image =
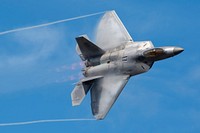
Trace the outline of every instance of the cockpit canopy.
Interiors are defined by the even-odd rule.
[[[156,48],[148,50],[143,53],[143,56],[147,58],[155,58],[164,54],[164,50],[161,48]]]

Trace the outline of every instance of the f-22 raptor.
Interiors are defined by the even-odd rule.
[[[182,52],[184,49],[180,47],[169,46],[161,47],[155,47],[151,41],[133,41],[133,40],[119,18],[115,12],[116,11],[109,11],[104,14],[101,19],[97,27],[96,38],[96,45],[91,41],[84,35],[76,38],[77,43],[76,50],[82,60],[86,64],[82,71],[84,77],[76,85],[74,89],[71,94],[72,102],[72,106],[80,105],[82,101],[90,89],[91,101],[91,107],[94,117],[98,120],[104,119],[107,114],[118,97],[128,81],[132,76],[143,73],[149,71],[153,64],[157,61],[172,57]]]

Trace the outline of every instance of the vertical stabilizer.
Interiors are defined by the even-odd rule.
[[[77,43],[76,50],[82,60],[84,61],[89,59],[98,57],[104,54],[105,53],[104,50],[103,50],[97,46],[92,42],[90,41],[86,35],[81,36],[76,38]]]

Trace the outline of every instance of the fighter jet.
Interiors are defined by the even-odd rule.
[[[94,43],[88,39],[88,37],[84,35],[76,38],[77,43],[76,50],[82,61],[84,60],[85,66],[82,70],[84,77],[76,85],[74,89],[71,94],[72,101],[72,105],[75,106],[80,105],[87,93],[90,91],[91,99],[91,107],[94,117],[98,120],[104,119],[107,114],[127,83],[129,79],[133,76],[149,71],[153,64],[157,61],[172,57],[182,52],[184,49],[180,47],[169,46],[161,47],[155,47],[151,41],[133,41],[133,40],[126,29],[117,15],[115,11],[109,11],[104,14],[101,19],[97,27],[96,36],[96,43]]]

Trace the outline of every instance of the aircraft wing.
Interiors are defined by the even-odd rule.
[[[116,76],[118,75],[115,75],[111,76],[106,76],[103,78],[96,80],[96,81],[91,89],[91,104],[92,112],[96,119],[103,119],[109,111],[112,106],[118,97],[121,92],[128,81],[130,77],[129,75],[122,75]]]
[[[117,15],[115,11],[109,11],[104,14],[99,23],[96,30],[96,43],[98,46],[104,50],[107,50],[112,49],[121,45],[128,42],[128,41],[132,41],[132,39],[128,32],[121,21]]]

